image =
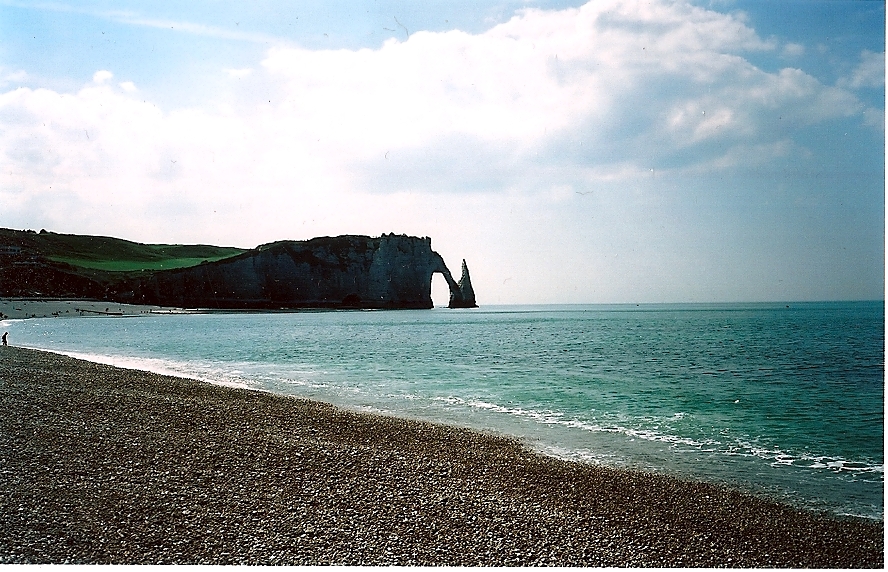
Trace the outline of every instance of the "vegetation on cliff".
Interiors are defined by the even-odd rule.
[[[144,244],[111,237],[63,234],[42,230],[38,232],[0,229],[0,249],[8,256],[16,254],[26,258],[41,258],[54,262],[60,262],[78,268],[118,272],[127,271],[172,269],[198,265],[205,261],[215,261],[236,255],[246,251],[240,248],[203,245]]]

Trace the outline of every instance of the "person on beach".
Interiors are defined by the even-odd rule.
[[[2,346],[7,346],[7,340],[8,332],[4,332],[4,333],[2,336]]]

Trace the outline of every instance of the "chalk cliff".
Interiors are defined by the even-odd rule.
[[[64,297],[194,308],[246,309],[335,308],[431,308],[431,275],[439,271],[450,286],[450,307],[475,307],[475,299],[464,261],[461,283],[455,281],[441,256],[431,249],[431,239],[390,234],[374,237],[349,235],[270,243],[251,250],[195,245],[148,245],[112,238],[0,229],[0,296]],[[148,270],[157,257],[174,261],[205,258],[200,265],[166,270]],[[97,261],[119,266],[122,262],[147,265],[139,270],[103,270]]]
[[[146,276],[123,281],[114,288],[114,298],[120,301],[170,306],[242,309],[303,308],[432,308],[431,281],[433,273],[441,272],[451,289],[451,307],[473,307],[475,303],[465,264],[463,271],[471,298],[471,306],[466,306],[464,289],[453,278],[441,256],[431,249],[431,239],[389,234],[376,238],[352,235],[316,238],[306,241],[283,241],[261,246],[234,257],[182,269],[154,272]]]

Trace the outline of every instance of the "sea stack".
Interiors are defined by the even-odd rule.
[[[462,274],[458,284],[458,291],[451,291],[451,297],[449,305],[450,308],[474,308],[478,307],[476,303],[475,296],[465,258],[462,262]]]

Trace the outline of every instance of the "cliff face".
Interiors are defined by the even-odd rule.
[[[52,264],[39,260],[18,259],[0,255],[0,296],[13,297],[43,297],[105,299],[106,287],[101,282],[90,277],[79,274],[71,266],[62,264]]]
[[[475,307],[474,297],[464,260],[462,280],[457,284],[440,255],[431,249],[431,239],[403,235],[322,237],[304,241],[283,241],[261,246],[249,251],[209,246],[147,245],[110,238],[0,229],[0,296],[71,297],[178,307],[234,309],[338,308],[432,308],[431,279],[434,272],[441,272],[450,287],[450,307]],[[157,257],[186,260],[196,257],[217,257],[199,265],[170,270],[104,270],[77,261],[111,261],[118,268],[123,260],[140,265]],[[219,259],[233,251],[235,255]]]
[[[124,281],[115,287],[113,296],[117,301],[183,307],[236,308],[254,308],[258,309],[312,307],[325,308],[432,308],[431,279],[434,272],[442,272],[451,290],[451,299],[462,294],[440,255],[431,250],[431,239],[394,235],[384,235],[378,238],[363,236],[322,237],[304,241],[288,241],[269,244],[231,258],[184,269],[155,272],[148,276]]]

